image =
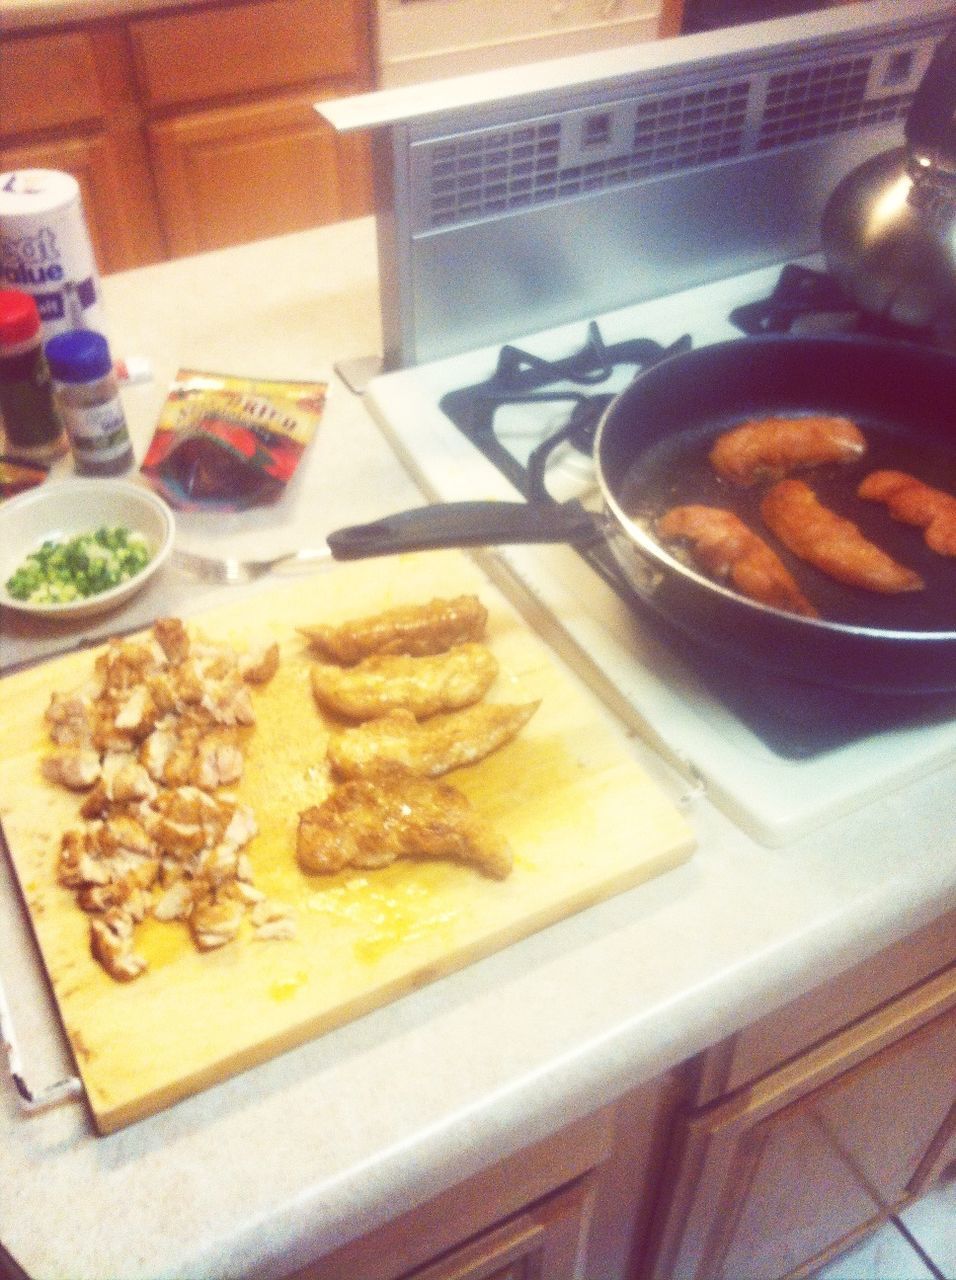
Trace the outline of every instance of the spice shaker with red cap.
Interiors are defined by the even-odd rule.
[[[42,346],[40,317],[34,297],[21,290],[0,290],[0,411],[5,437],[3,452],[10,457],[43,464],[51,462],[66,452],[68,446],[63,427],[54,407],[50,374]]]

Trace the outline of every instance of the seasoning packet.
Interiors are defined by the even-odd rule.
[[[180,368],[164,404],[140,470],[149,482],[171,505],[184,510],[236,511],[273,503],[280,497],[317,429],[324,407],[328,383],[253,379]]]

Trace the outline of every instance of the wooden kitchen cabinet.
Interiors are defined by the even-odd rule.
[[[373,207],[367,138],[353,135],[341,139],[311,107],[320,98],[367,90],[372,83],[367,0],[235,0],[110,18],[37,31],[9,31],[0,40],[0,169],[54,166],[78,177],[98,264],[103,273],[361,215]]]
[[[701,1106],[691,1106],[674,1130],[657,1209],[654,1240],[635,1272],[648,1280],[778,1280],[807,1274],[928,1188],[956,1154],[956,964],[952,963],[763,1074]],[[825,991],[817,997],[820,1016],[827,1017]],[[947,921],[952,952],[954,918]]]
[[[190,113],[149,126],[149,135],[162,219],[172,257],[208,250],[361,215],[371,209],[371,172],[362,140],[339,135],[313,111],[314,93],[247,105]]]
[[[598,1183],[597,1170],[610,1158],[614,1141],[613,1111],[607,1107],[464,1182],[294,1275],[296,1280],[444,1280],[583,1280],[582,1264]]]
[[[593,1176],[586,1175],[572,1185],[550,1196],[428,1266],[409,1274],[406,1280],[542,1280],[581,1280],[579,1265],[586,1237],[588,1216],[593,1202],[595,1184]]]
[[[356,216],[372,210],[371,169],[365,138],[341,137],[312,108],[320,97],[371,87],[368,17],[364,4],[342,0],[255,0],[246,4],[207,8],[172,16],[160,14],[130,22],[130,34],[147,113],[147,134],[169,251],[174,257]]]
[[[39,33],[4,33],[0,38],[0,171],[29,167],[61,169],[77,177],[97,264],[104,273],[163,258],[165,242],[158,214],[148,156],[138,118],[130,52],[121,26],[103,23]]]
[[[799,1280],[930,1187],[956,1157],[956,915],[950,913],[663,1075],[634,1089],[597,1113],[468,1180],[297,1273],[296,1280],[605,1280]]]

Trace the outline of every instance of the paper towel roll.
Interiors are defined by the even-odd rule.
[[[83,211],[79,185],[71,175],[54,170],[24,169],[0,174],[0,287],[20,289],[34,296],[40,315],[44,343],[57,333],[76,328],[96,329],[106,334],[100,279]]]

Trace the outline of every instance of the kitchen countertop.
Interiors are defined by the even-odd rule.
[[[627,746],[686,810],[700,844],[689,863],[110,1137],[95,1137],[83,1107],[73,1101],[27,1114],[6,1078],[0,1084],[0,1243],[33,1278],[275,1277],[287,1273],[595,1109],[956,906],[955,763],[778,850],[760,847],[675,776],[638,740]],[[114,354],[150,358],[156,378],[123,393],[140,457],[172,377],[180,366],[264,376],[331,379],[326,414],[301,471],[276,509],[224,519],[181,518],[180,543],[257,554],[315,540],[339,525],[369,519],[422,500],[357,398],[331,371],[331,361],[373,353],[379,345],[374,224],[363,220],[107,277],[103,286]],[[37,1088],[71,1070],[37,965],[6,860],[0,866],[0,965],[31,1084]],[[123,627],[201,602],[196,585],[171,568],[120,617]],[[2,661],[50,652],[63,641],[6,618]],[[261,584],[206,593],[201,604],[265,588]]]

